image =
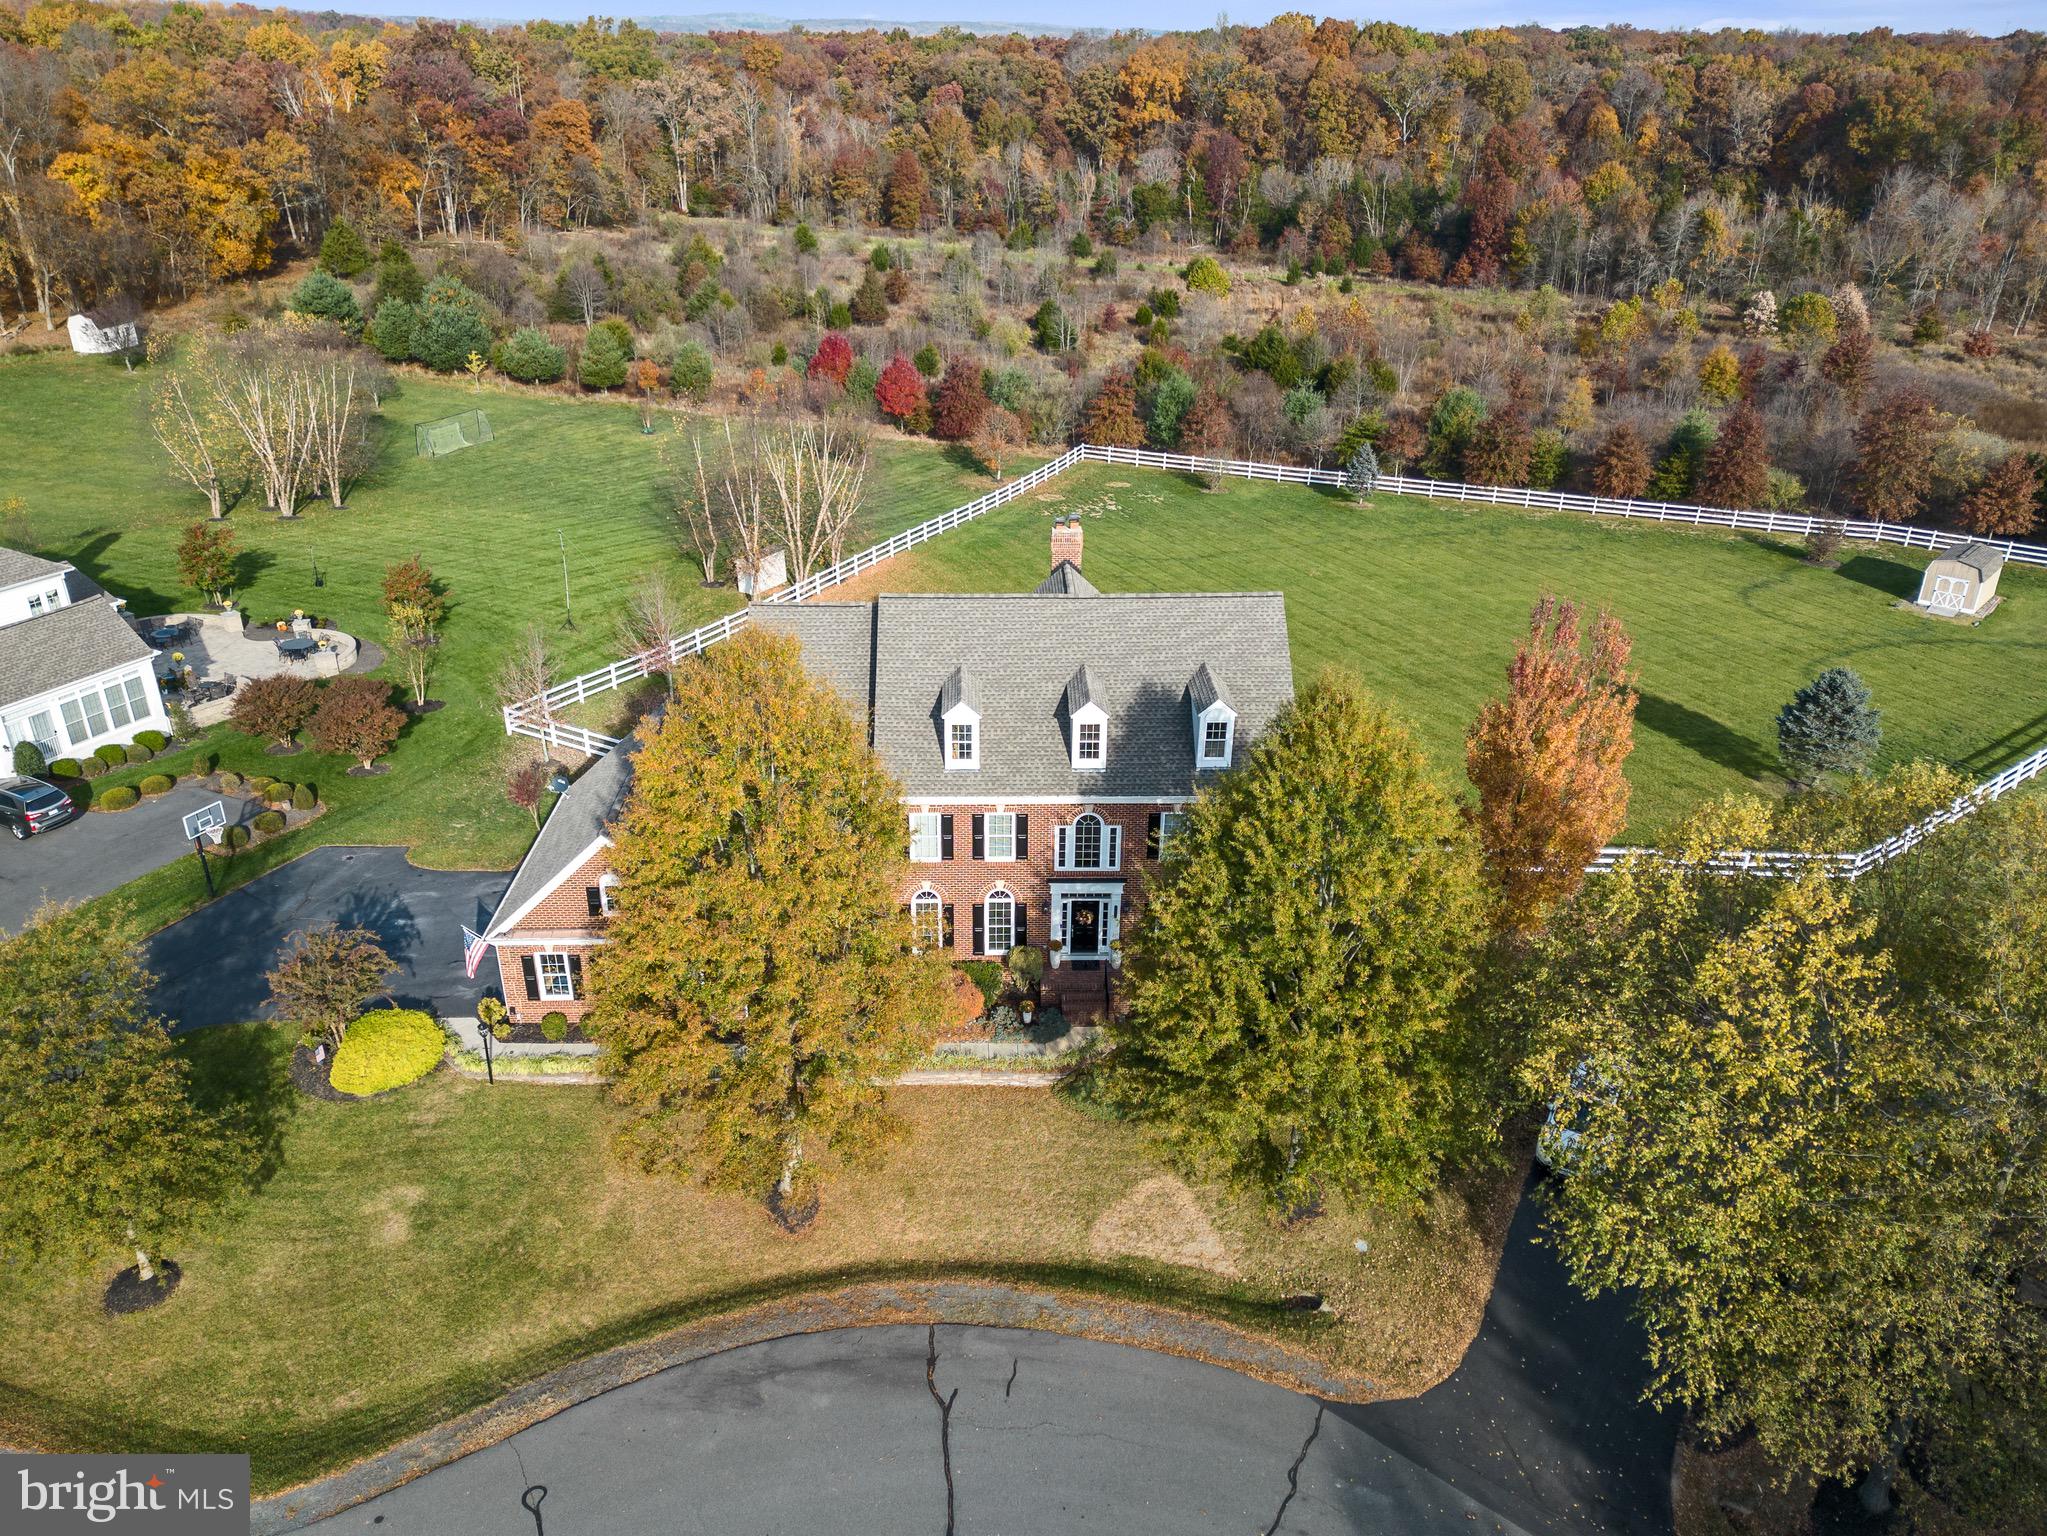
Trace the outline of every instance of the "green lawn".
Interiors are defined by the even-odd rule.
[[[380,466],[343,512],[312,504],[296,522],[281,521],[246,502],[232,514],[245,556],[240,598],[249,617],[267,621],[304,607],[369,640],[383,640],[379,583],[387,565],[417,553],[450,585],[452,603],[434,695],[448,707],[409,727],[382,779],[346,780],[340,759],[263,757],[261,746],[224,730],[202,745],[233,767],[315,782],[332,809],[311,827],[236,861],[235,883],[323,842],[405,843],[422,865],[509,867],[532,838],[531,822],[502,799],[505,741],[491,685],[506,646],[535,618],[548,624],[563,675],[613,660],[622,650],[615,621],[634,584],[649,570],[672,573],[697,622],[706,622],[738,603],[731,587],[705,592],[660,494],[655,447],[627,403],[493,392],[410,374],[383,411],[388,423]],[[196,594],[180,590],[172,550],[183,526],[204,513],[202,500],[162,472],[140,408],[143,376],[103,362],[48,354],[0,360],[0,502],[14,495],[26,502],[27,546],[43,555],[70,559],[144,614],[192,607]],[[891,442],[880,446],[855,547],[928,518],[987,489],[987,475],[957,453]],[[414,424],[478,406],[489,413],[496,441],[433,461],[413,457]],[[194,900],[197,871],[182,864],[134,883],[121,894],[147,929],[177,916]],[[564,628],[561,543],[566,543],[575,629]]]
[[[1805,564],[1797,547],[1770,540],[1379,496],[1370,509],[1302,488],[1235,482],[1213,495],[1176,476],[1093,466],[893,562],[868,580],[878,590],[1026,590],[1043,578],[1051,516],[1076,510],[1084,514],[1086,574],[1105,591],[1283,590],[1297,685],[1331,662],[1354,667],[1373,689],[1414,721],[1445,776],[1462,784],[1462,734],[1485,698],[1499,690],[1531,604],[1546,589],[1616,610],[1633,634],[1641,691],[1633,758],[1631,836],[1650,838],[1706,798],[1743,787],[1782,792],[1775,754],[1775,715],[1798,687],[1827,665],[1851,665],[1870,683],[1885,720],[1884,760],[1939,759],[1978,777],[2047,742],[2047,573],[2008,566],[2001,584],[2006,602],[1978,629],[1940,623],[1891,606],[1917,589],[1924,556],[1854,545],[1838,572]]]
[[[828,1186],[819,1222],[799,1240],[782,1236],[760,1203],[623,1171],[605,1150],[612,1116],[594,1087],[485,1085],[443,1072],[385,1098],[346,1105],[301,1099],[284,1078],[285,1030],[241,1025],[187,1039],[207,1100],[237,1107],[272,1147],[265,1183],[222,1215],[214,1235],[177,1248],[184,1283],[166,1305],[142,1315],[108,1319],[98,1305],[106,1276],[14,1275],[0,1289],[0,1444],[249,1453],[257,1490],[273,1490],[335,1468],[466,1410],[547,1369],[693,1318],[852,1280],[945,1275],[1005,1279],[1184,1307],[1311,1351],[1335,1371],[1392,1393],[1417,1391],[1451,1369],[1478,1326],[1519,1172],[1479,1187],[1476,1210],[1446,1195],[1421,1219],[1334,1207],[1324,1219],[1288,1230],[1214,1189],[1188,1190],[1147,1154],[1137,1132],[1045,1093],[999,1088],[899,1090],[909,1136],[882,1167]],[[1305,1320],[1277,1303],[1300,1288],[1325,1292],[1338,1318]]]

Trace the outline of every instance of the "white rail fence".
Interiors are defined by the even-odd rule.
[[[1373,489],[1393,494],[1803,537],[1828,528],[1844,540],[1940,551],[1981,542],[1999,548],[2012,563],[2047,567],[2047,547],[2003,539],[1983,539],[1910,525],[1611,498],[1380,474]],[[1345,487],[1349,478],[1344,471],[1082,444],[1003,486],[818,571],[761,601],[765,604],[800,602],[816,597],[854,576],[1036,490],[1081,462],[1323,487]],[[749,612],[743,609],[658,647],[563,681],[526,700],[502,707],[506,731],[595,757],[613,750],[621,739],[558,720],[555,712],[671,666],[748,628]],[[2045,747],[1974,786],[1943,809],[1866,849],[1838,854],[1756,849],[1723,855],[1709,866],[1722,873],[1771,877],[1796,875],[1818,862],[1832,875],[1852,879],[1906,853],[1937,829],[1962,819],[2047,770]],[[1628,857],[1661,857],[1656,848],[1618,846],[1603,848],[1587,872],[1607,873]]]

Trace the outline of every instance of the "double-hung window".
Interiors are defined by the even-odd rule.
[[[910,841],[909,858],[914,862],[938,862],[943,858],[941,817],[938,812],[910,813]]]
[[[1078,764],[1082,769],[1102,766],[1104,758],[1104,725],[1097,721],[1084,721],[1077,726],[1076,757]]]
[[[1013,861],[1016,857],[1016,817],[1014,813],[995,812],[987,814],[984,819],[984,857],[991,861]]]
[[[1202,760],[1205,764],[1226,763],[1229,755],[1230,733],[1230,722],[1222,719],[1211,719],[1204,723]]]
[[[916,942],[921,946],[937,947],[943,943],[943,904],[938,894],[926,888],[913,897],[911,904],[912,927]]]
[[[977,760],[975,736],[977,727],[972,721],[953,721],[948,728],[948,766],[958,768],[977,766]]]
[[[983,953],[989,955],[1006,955],[1015,943],[1015,905],[1013,897],[1006,892],[996,891],[989,895],[984,905],[984,936]]]
[[[542,1000],[574,1000],[574,983],[568,954],[557,952],[544,952],[536,955],[536,967]]]
[[[1168,811],[1160,814],[1158,857],[1163,858],[1173,838],[1185,820],[1185,813]]]

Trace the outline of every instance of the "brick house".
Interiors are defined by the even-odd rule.
[[[898,897],[921,930],[957,958],[998,957],[1024,942],[1050,949],[1049,995],[1063,1001],[1100,999],[1143,868],[1161,856],[1179,815],[1202,784],[1231,767],[1293,695],[1283,601],[1280,593],[1103,595],[1081,573],[1084,534],[1077,519],[1054,523],[1049,576],[1029,594],[883,595],[871,601],[758,607],[754,623],[798,639],[806,665],[847,699],[903,793],[910,871]],[[601,939],[608,900],[606,830],[630,787],[629,742],[586,773],[561,801],[515,879],[493,929],[507,1001],[523,1014],[557,1007],[574,1019],[582,1013],[581,956]]]

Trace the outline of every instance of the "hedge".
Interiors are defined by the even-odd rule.
[[[78,763],[79,776],[89,780],[98,778],[108,772],[108,766],[99,756],[91,756]]]
[[[49,766],[47,760],[40,747],[34,741],[22,741],[15,745],[12,752],[12,769],[17,775],[36,776],[43,774]]]
[[[99,795],[93,803],[95,808],[106,811],[120,811],[131,807],[138,803],[140,797],[138,791],[132,787],[116,786]]]
[[[310,784],[299,784],[291,795],[291,803],[294,810],[309,811],[315,808],[318,803],[316,790]]]
[[[262,775],[250,775],[245,782],[246,789],[252,794],[260,796],[275,780],[268,776]]]
[[[559,1043],[567,1038],[569,1023],[564,1013],[557,1010],[549,1010],[542,1018],[540,1028],[544,1039],[552,1043]]]
[[[146,763],[154,759],[155,753],[152,749],[138,742],[121,750],[127,763],[132,764]]]
[[[267,803],[275,805],[288,803],[291,799],[295,788],[291,783],[277,782],[266,786],[262,793],[262,797]]]
[[[286,823],[286,817],[280,811],[268,810],[258,814],[253,821],[254,828],[258,833],[270,834],[282,831]]]
[[[161,753],[168,745],[169,739],[165,733],[152,729],[147,729],[137,733],[134,744],[147,748],[155,753]]]
[[[233,771],[221,771],[218,780],[218,786],[222,793],[238,793],[242,788],[244,782],[240,774]]]
[[[124,766],[128,760],[127,749],[117,744],[105,744],[95,750],[94,756],[107,767]]]
[[[170,775],[158,773],[145,776],[137,786],[141,795],[145,797],[159,795],[167,792],[174,787],[175,781]]]
[[[48,764],[48,770],[52,776],[62,778],[81,778],[81,766],[78,760],[71,758],[59,758]]]
[[[365,1015],[351,1024],[334,1056],[330,1076],[331,1085],[340,1092],[365,1096],[411,1083],[431,1071],[442,1059],[446,1041],[439,1023],[419,1010],[383,1009]]]

